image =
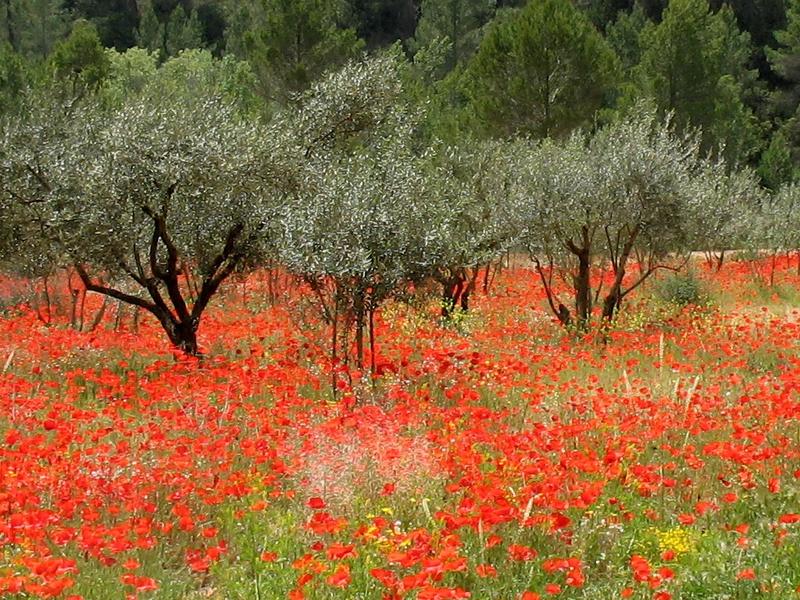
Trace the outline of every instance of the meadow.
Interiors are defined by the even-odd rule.
[[[699,261],[692,268],[709,301],[697,305],[669,302],[669,274],[643,287],[608,329],[576,337],[553,321],[535,272],[521,265],[500,272],[487,294],[475,293],[471,309],[443,322],[433,298],[387,304],[375,317],[374,378],[330,360],[326,329],[308,308],[302,287],[257,276],[231,284],[209,309],[199,333],[202,359],[170,351],[156,322],[101,310],[101,299],[86,296],[84,332],[71,327],[70,295],[54,284],[49,306],[16,303],[27,291],[20,281],[0,281],[4,305],[0,318],[0,594],[4,598],[225,600],[232,599],[477,599],[481,600],[592,599],[786,599],[800,597],[800,281],[795,259],[728,262],[718,274]]]

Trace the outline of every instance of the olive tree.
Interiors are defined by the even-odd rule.
[[[692,202],[685,216],[686,225],[688,229],[688,245],[692,250],[704,253],[708,266],[719,271],[723,265],[728,251],[747,247],[748,241],[752,236],[754,222],[765,198],[764,189],[760,186],[756,174],[749,168],[729,169],[719,160],[707,161],[694,179],[694,191],[692,195]]]
[[[280,261],[291,271],[301,275],[318,297],[326,319],[332,326],[332,351],[336,353],[337,335],[346,338],[351,325],[355,334],[356,367],[364,367],[364,329],[368,327],[374,356],[373,316],[378,306],[418,273],[423,272],[427,263],[435,258],[426,252],[425,192],[426,181],[416,159],[402,155],[402,149],[385,148],[386,153],[370,155],[359,153],[319,167],[313,197],[302,195],[284,207],[285,228],[279,246]]]
[[[756,216],[752,239],[758,243],[762,249],[775,250],[791,250],[800,248],[800,184],[786,184],[770,197],[766,198],[761,209]]]
[[[283,120],[298,142],[294,190],[281,209],[277,238],[278,260],[310,286],[325,320],[331,327],[331,348],[333,361],[348,360],[348,334],[354,329],[356,367],[364,367],[364,328],[369,328],[374,370],[373,316],[377,307],[406,283],[421,280],[438,261],[445,232],[432,195],[428,193],[432,180],[430,162],[424,152],[418,152],[413,143],[415,116],[402,102],[397,58],[386,56],[350,65],[314,86],[296,112]]]
[[[602,209],[601,214],[600,258],[610,266],[612,274],[610,286],[604,293],[602,316],[611,320],[625,297],[659,269],[671,268],[663,259],[671,252],[685,250],[687,240],[686,219],[692,199],[692,181],[700,174],[699,142],[693,134],[678,134],[670,125],[669,120],[662,122],[652,110],[640,109],[631,116],[598,132],[590,141],[588,159],[598,172]],[[634,273],[629,264],[634,257],[638,259],[638,270]]]
[[[48,279],[59,269],[66,266],[64,256],[47,239],[44,231],[49,205],[40,190],[45,182],[42,165],[60,158],[70,122],[81,118],[82,112],[78,107],[67,105],[52,111],[52,106],[42,102],[42,97],[25,90],[22,94],[22,101],[27,107],[26,115],[30,115],[30,126],[13,126],[22,122],[24,115],[7,115],[0,129],[0,224],[0,268],[3,272],[32,280],[41,279],[46,307],[44,314],[38,308],[39,293],[32,294],[38,315],[44,321],[49,321],[51,302]]]
[[[263,233],[270,218],[269,201],[273,189],[267,180],[262,148],[267,137],[259,125],[241,119],[236,108],[214,96],[199,97],[192,103],[174,104],[133,100],[110,112],[88,103],[66,116],[62,107],[44,102],[24,120],[5,124],[0,151],[3,201],[12,205],[31,232],[41,236],[58,259],[75,267],[87,290],[148,310],[162,326],[170,341],[187,354],[198,354],[197,331],[205,309],[225,279],[261,253]],[[199,276],[196,290],[187,279],[190,269]]]
[[[774,284],[775,264],[779,253],[784,251],[788,254],[800,248],[800,185],[793,183],[784,185],[771,195],[765,196],[757,210],[751,211],[750,215],[747,241],[750,248],[758,252],[768,251],[772,258],[769,279],[769,285]],[[800,270],[800,262],[797,269]]]
[[[512,181],[516,174],[513,146],[506,142],[489,140],[439,148],[434,157],[437,168],[431,188],[431,203],[437,202],[445,218],[439,220],[445,228],[442,246],[442,260],[433,268],[431,276],[442,286],[442,316],[447,317],[458,307],[463,311],[468,311],[470,295],[474,292],[480,272],[484,270],[484,288],[488,288],[488,275],[492,264],[515,244],[518,234],[515,216],[508,211],[513,208],[506,200]]]
[[[668,121],[661,121],[652,110],[639,105],[626,119],[603,128],[590,138],[578,133],[561,143],[547,141],[537,145],[528,145],[524,169],[517,181],[517,189],[513,196],[519,213],[526,222],[524,241],[530,251],[546,290],[550,306],[563,324],[575,323],[580,329],[588,326],[594,305],[601,303],[603,318],[612,319],[623,299],[659,269],[673,268],[664,258],[671,252],[685,248],[688,238],[686,219],[695,200],[695,180],[723,167],[702,161],[697,136],[676,133]],[[560,269],[574,297],[574,310],[558,298],[552,275]],[[630,267],[638,259],[638,269]]]

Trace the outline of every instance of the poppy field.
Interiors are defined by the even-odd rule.
[[[658,296],[659,281],[648,283],[607,330],[576,336],[553,322],[535,272],[521,265],[502,271],[486,294],[475,293],[470,310],[442,322],[435,300],[419,294],[408,303],[392,302],[375,314],[374,342],[366,349],[374,377],[330,358],[327,327],[304,306],[305,289],[284,280],[281,289],[257,275],[229,286],[209,311],[198,334],[203,357],[188,357],[167,347],[157,322],[143,316],[138,324],[87,294],[85,332],[70,326],[69,292],[50,291],[52,306],[14,303],[19,282],[0,280],[0,505],[0,597],[79,599],[417,599],[775,599],[800,598],[800,277],[793,261],[730,262],[717,274],[698,262],[693,268],[710,301],[681,307]]]

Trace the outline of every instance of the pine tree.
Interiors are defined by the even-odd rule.
[[[776,49],[767,48],[767,57],[772,70],[782,84],[772,95],[771,102],[775,114],[781,117],[790,117],[794,115],[800,102],[800,0],[789,0],[786,16],[786,28],[775,32],[774,36],[779,45]]]
[[[20,52],[21,50],[19,35],[17,30],[18,24],[17,25],[18,3],[14,0],[2,0],[2,4],[0,4],[0,35],[0,39],[8,43],[10,48],[14,52]]]
[[[480,29],[493,15],[495,7],[495,0],[422,0],[420,11],[420,19],[415,33],[414,46],[418,48],[428,45],[438,39],[445,38],[449,41],[450,49],[444,67],[449,72],[461,61],[468,58],[478,46]]]
[[[361,52],[364,43],[356,36],[354,29],[344,29],[338,26],[339,13],[336,4],[323,0],[258,0],[240,5],[228,12],[232,17],[226,37],[228,51],[234,51],[239,58],[248,60],[259,80],[260,94],[271,101],[283,104],[293,95],[305,89],[326,70],[337,67]]]
[[[496,19],[466,71],[468,97],[483,129],[501,135],[519,132],[532,134],[538,137],[560,137],[576,127],[589,123],[614,90],[619,76],[619,62],[612,49],[591,24],[585,14],[575,8],[570,0],[543,0],[529,3],[523,10],[506,13],[506,17]]]
[[[19,54],[14,51],[10,44],[6,43],[0,43],[0,115],[5,115],[18,107],[21,99],[20,95],[26,84],[26,74],[24,62]]]
[[[637,3],[631,12],[620,12],[614,22],[607,27],[606,37],[619,58],[624,69],[627,73],[640,62],[642,50],[640,40],[641,32],[649,22],[641,6]]]
[[[187,49],[202,48],[204,44],[202,27],[196,10],[192,10],[188,15],[181,4],[176,5],[164,23],[160,20],[152,2],[149,1],[143,4],[140,23],[136,36],[138,46],[153,51],[159,51],[162,61]]]
[[[63,81],[69,86],[71,95],[79,96],[97,88],[110,73],[110,60],[100,40],[97,30],[94,25],[84,20],[76,21],[68,38],[59,43],[54,50],[50,59],[56,78]]]
[[[143,3],[139,26],[136,32],[136,42],[137,46],[152,51],[166,54],[165,43],[165,26],[159,21],[154,9],[152,3],[148,1]]]
[[[63,0],[2,0],[0,7],[0,42],[7,41],[14,51],[30,58],[43,59],[48,56],[56,44],[68,34],[71,15],[64,5]]]
[[[769,145],[761,156],[757,171],[764,185],[769,189],[775,191],[785,184],[797,178],[797,173],[790,146],[783,133],[779,130],[773,135]]]
[[[746,66],[751,54],[748,35],[739,32],[732,14],[726,8],[716,14],[712,13],[706,0],[671,0],[660,24],[647,27],[642,32],[643,59],[637,68],[639,93],[653,98],[660,111],[673,111],[676,125],[681,128],[701,128],[705,149],[716,150],[725,147],[725,157],[734,162],[743,160],[758,149],[758,126],[751,109],[744,104],[745,87],[752,84],[755,75]]]
[[[203,48],[203,40],[202,29],[196,10],[192,10],[188,17],[182,6],[178,5],[172,12],[166,25],[165,48],[167,56],[175,56],[182,50],[199,48]]]

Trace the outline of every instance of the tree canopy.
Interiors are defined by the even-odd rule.
[[[509,14],[490,28],[466,72],[468,98],[480,121],[481,127],[496,134],[529,133],[539,137],[562,136],[574,128],[591,122],[595,112],[609,100],[618,77],[618,60],[610,46],[594,28],[586,16],[568,0],[544,0],[530,3],[522,10]]]
[[[663,112],[674,111],[676,124],[682,128],[701,128],[705,148],[724,148],[732,161],[745,159],[756,150],[757,131],[752,111],[743,103],[744,85],[748,77],[749,37],[739,32],[732,14],[726,7],[713,14],[706,0],[672,0],[664,12],[661,24],[647,26],[642,33],[642,59],[637,68],[638,81],[643,95],[652,97]]]
[[[197,98],[191,103],[155,103],[137,98],[107,112],[92,102],[66,109],[63,105],[39,98],[29,117],[7,128],[2,147],[3,196],[16,202],[18,217],[32,236],[47,242],[59,263],[73,264],[88,290],[114,297],[147,310],[158,319],[172,342],[191,354],[197,351],[196,333],[203,311],[223,280],[258,253],[257,235],[268,225],[270,192],[261,167],[265,135],[257,125],[241,118],[230,104],[214,96]],[[194,277],[196,293],[190,302],[180,281]]]

